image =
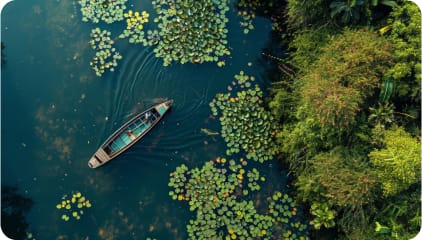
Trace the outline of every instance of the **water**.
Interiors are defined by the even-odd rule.
[[[228,38],[231,54],[223,68],[219,68],[215,63],[162,66],[162,60],[154,57],[151,47],[130,44],[125,40],[118,40],[116,47],[123,57],[116,72],[105,74],[99,79],[89,67],[89,62],[94,53],[88,43],[90,30],[97,25],[82,22],[78,6],[75,1],[65,0],[42,0],[31,1],[15,0],[3,9],[1,19],[1,34],[6,62],[2,69],[1,179],[3,185],[17,186],[19,194],[34,201],[26,220],[29,225],[26,230],[33,233],[39,239],[142,239],[155,236],[160,239],[186,239],[185,226],[191,216],[186,202],[172,201],[168,195],[169,173],[182,163],[194,167],[225,153],[224,141],[218,136],[205,136],[199,129],[204,128],[219,131],[219,123],[210,117],[209,103],[217,92],[226,92],[235,74],[242,70],[255,77],[264,88],[268,83],[266,76],[267,66],[261,55],[262,50],[269,43],[271,26],[268,20],[256,18],[255,29],[245,36],[242,32],[236,10],[232,7],[228,15],[230,21]],[[116,129],[135,114],[150,106],[162,98],[172,98],[175,102],[173,109],[147,136],[121,156],[95,171],[88,168],[87,161],[103,141]],[[61,212],[55,208],[63,194],[69,194],[73,191],[80,191],[92,202],[93,207],[87,210],[81,220],[65,222],[60,220]],[[283,189],[283,176],[273,162],[259,165],[261,172],[268,180],[268,186],[264,186],[263,193]],[[128,6],[135,10],[145,10],[152,13],[152,4],[148,1],[129,1]],[[120,22],[105,27],[117,36],[124,23]]]

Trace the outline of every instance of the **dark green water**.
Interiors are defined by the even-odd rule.
[[[125,40],[118,40],[116,48],[123,56],[115,73],[107,73],[99,79],[89,67],[89,62],[94,53],[88,43],[90,30],[97,25],[82,22],[77,1],[63,0],[29,1],[15,0],[3,9],[1,19],[1,34],[6,62],[1,71],[2,88],[1,95],[1,180],[3,185],[18,186],[18,193],[33,200],[32,208],[26,218],[28,229],[38,239],[122,239],[143,239],[147,237],[155,237],[161,239],[186,239],[185,226],[191,216],[186,202],[173,201],[169,198],[167,185],[170,172],[183,163],[191,167],[198,166],[225,153],[225,144],[219,136],[205,136],[199,129],[206,128],[215,131],[219,130],[219,123],[210,117],[211,113],[208,104],[217,92],[226,92],[235,74],[242,70],[256,78],[263,88],[269,84],[266,75],[268,68],[261,56],[262,50],[269,44],[271,26],[268,20],[257,18],[254,25],[256,29],[245,35],[240,27],[236,10],[232,7],[229,13],[228,39],[232,54],[226,61],[226,67],[220,68],[214,63],[195,65],[191,64],[162,67],[162,60],[155,58],[151,48],[130,44]],[[174,109],[147,136],[121,156],[103,167],[93,170],[88,168],[87,161],[102,142],[116,129],[136,113],[150,106],[161,98],[175,99]],[[92,203],[93,207],[86,210],[81,220],[65,222],[60,219],[61,212],[55,208],[63,195],[80,190]],[[268,181],[261,191],[262,195],[284,188],[283,181],[284,175],[279,172],[274,162],[257,165]],[[128,1],[128,8],[153,12],[150,1]],[[105,26],[116,37],[124,27],[124,22]]]

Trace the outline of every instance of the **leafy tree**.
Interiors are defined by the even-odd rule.
[[[320,26],[328,23],[331,21],[328,9],[330,4],[331,0],[317,0],[313,1],[293,0],[288,0],[287,2],[286,13],[288,26],[291,28],[297,29],[309,26],[311,25],[316,26]]]
[[[375,176],[363,159],[352,151],[338,147],[327,153],[320,153],[313,158],[310,163],[310,169],[306,172],[300,174],[296,183],[302,199],[320,202],[323,200],[331,202],[335,206],[342,208],[349,208],[353,210],[373,201],[373,195],[375,187]]]
[[[326,128],[322,128],[318,122],[313,118],[307,118],[296,121],[297,123],[285,124],[282,130],[276,134],[276,140],[279,144],[279,150],[290,165],[290,170],[293,172],[300,172],[307,168],[311,159],[321,151],[328,150],[332,148],[338,144],[338,139],[335,135],[336,133]]]
[[[380,5],[388,6],[392,8],[396,7],[397,5],[396,1],[392,0],[380,0],[382,1],[374,0],[348,0],[344,1],[340,0],[333,0],[330,5],[331,12],[330,13],[332,18],[339,20],[343,24],[347,24],[354,23],[352,24],[364,23],[368,24],[372,19],[372,15],[374,11],[374,8]]]
[[[273,84],[271,88],[271,92],[273,96],[269,104],[271,110],[275,117],[284,122],[297,119],[295,117],[299,98],[297,94],[291,94],[294,87],[295,71],[299,74],[310,65],[316,61],[321,53],[321,49],[329,40],[331,34],[335,32],[334,30],[327,28],[319,29],[317,30],[309,28],[309,29],[298,30],[294,35],[294,37],[289,44],[289,50],[290,50],[288,58],[284,60],[277,59],[280,68],[284,74],[280,77],[281,79]],[[284,71],[286,65],[293,70],[288,72]]]
[[[355,121],[355,117],[366,97],[372,95],[374,90],[379,86],[380,78],[385,72],[390,62],[392,47],[384,38],[380,37],[375,33],[366,29],[354,30],[346,29],[343,34],[337,35],[323,48],[321,55],[314,65],[310,67],[299,80],[299,93],[302,99],[301,105],[305,106],[307,114],[314,117],[323,125],[342,127],[347,126]]]
[[[421,97],[421,89],[420,85],[421,79],[421,14],[417,5],[409,1],[406,1],[392,11],[387,21],[388,25],[380,30],[384,30],[384,34],[394,47],[394,51],[392,56],[393,64],[387,73],[390,76],[394,79],[393,84],[393,91],[391,99],[396,107],[397,111],[404,113],[396,120],[402,125],[406,126],[406,128],[414,134],[420,135]]]
[[[328,43],[332,35],[337,32],[333,29],[329,28],[315,29],[317,28],[304,28],[306,29],[295,31],[294,38],[290,41],[289,46],[290,53],[288,62],[300,70],[306,69],[318,59],[322,52],[322,48]]]
[[[421,32],[421,14],[417,5],[407,0],[404,4],[396,8],[392,11],[388,20],[388,28],[391,30],[386,34],[388,39],[394,44],[394,52],[392,56],[394,62],[393,66],[389,69],[388,74],[394,78],[396,82],[396,95],[401,96],[410,96],[415,98],[419,98],[420,92],[421,66],[421,40],[420,36]]]
[[[337,147],[329,152],[320,153],[310,160],[308,168],[298,174],[295,184],[297,188],[298,199],[312,204],[311,210],[311,214],[315,216],[313,220],[314,229],[323,226],[328,227],[333,226],[332,215],[337,215],[334,221],[342,231],[349,232],[359,232],[356,230],[367,224],[368,220],[368,214],[366,207],[374,203],[376,191],[376,184],[375,175],[368,164],[356,150],[341,147]],[[324,202],[326,206],[319,204]]]
[[[391,196],[409,188],[411,185],[420,181],[420,171],[421,167],[420,164],[421,158],[420,153],[421,145],[418,139],[414,138],[401,127],[394,126],[390,130],[386,130],[383,134],[384,135],[380,141],[383,146],[382,148],[373,150],[369,155],[370,160],[376,169],[377,179],[381,182],[384,196]]]

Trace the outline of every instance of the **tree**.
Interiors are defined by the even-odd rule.
[[[354,153],[354,150],[349,150],[342,147],[337,147],[329,152],[321,153],[315,156],[310,162],[310,167],[307,171],[302,173],[298,176],[298,180],[296,184],[302,200],[310,200],[313,202],[331,202],[333,206],[344,208],[356,209],[374,200],[373,195],[375,187],[375,176],[366,163],[359,155]]]
[[[312,205],[311,209],[311,213],[314,217],[312,223],[317,230],[320,226],[330,227],[334,226],[334,222],[338,225],[340,229],[346,232],[352,231],[366,225],[368,221],[366,206],[370,205],[375,201],[376,185],[375,175],[364,158],[356,150],[343,147],[336,147],[330,151],[320,153],[310,160],[308,168],[298,174],[296,184],[298,195],[298,199]],[[337,216],[333,221],[333,215]]]
[[[388,25],[380,30],[384,30],[384,34],[394,47],[394,51],[392,56],[393,64],[386,75],[392,77],[393,81],[393,92],[391,98],[398,112],[406,113],[397,119],[401,125],[405,125],[408,130],[415,134],[420,134],[421,98],[421,85],[420,87],[421,78],[421,14],[417,4],[407,1],[392,11],[387,22]]]
[[[307,29],[299,30],[294,33],[294,37],[289,44],[289,49],[288,58],[285,60],[278,60],[279,68],[284,74],[281,76],[279,81],[272,84],[271,91],[273,96],[269,104],[271,110],[275,117],[284,122],[291,120],[295,120],[295,113],[299,98],[297,94],[292,94],[294,82],[296,76],[294,74],[297,69],[298,74],[316,61],[321,53],[321,49],[329,40],[331,35],[335,32],[333,29],[325,28],[316,30],[308,27]],[[285,71],[286,67],[289,68]]]
[[[392,11],[388,20],[387,30],[390,29],[386,34],[389,41],[391,41],[394,46],[394,52],[392,56],[394,64],[387,73],[395,78],[396,87],[396,95],[401,96],[406,96],[408,95],[415,98],[418,98],[420,94],[421,66],[420,60],[421,58],[421,14],[417,5],[407,0],[404,4],[396,8]]]
[[[385,196],[389,196],[394,195],[404,190],[408,189],[411,185],[420,181],[420,171],[421,167],[420,163],[421,159],[420,153],[421,145],[419,139],[414,138],[401,127],[394,126],[390,130],[386,130],[383,134],[384,135],[380,141],[383,146],[382,148],[373,150],[369,154],[370,161],[376,169],[377,180],[382,184],[383,194]]]
[[[397,6],[396,1],[392,0],[380,0],[382,1],[374,0],[333,0],[330,5],[331,13],[331,17],[339,21],[343,24],[358,23],[366,22],[368,25],[371,20],[374,10],[373,8],[379,6],[377,5],[382,5],[387,6],[393,8]]]
[[[332,35],[336,33],[335,29],[327,28],[318,29],[314,28],[306,28],[295,32],[294,37],[289,44],[289,58],[288,63],[292,65],[301,71],[308,68],[312,64],[317,61],[322,52],[322,48],[328,43]]]
[[[306,115],[314,117],[319,121],[321,125],[327,125],[333,127],[342,127],[347,126],[355,121],[355,117],[366,97],[372,95],[375,89],[379,87],[380,83],[380,78],[386,71],[390,62],[392,47],[390,43],[375,33],[367,29],[354,30],[346,29],[343,33],[332,38],[330,42],[323,48],[322,53],[318,60],[304,72],[303,76],[299,80],[299,85],[298,94],[301,94],[302,101],[301,105],[305,107]]]
[[[330,16],[328,11],[331,0],[317,0],[313,1],[293,0],[288,0],[286,10],[287,22],[289,27],[297,29],[310,26],[311,25],[316,26],[320,26],[330,22]]]

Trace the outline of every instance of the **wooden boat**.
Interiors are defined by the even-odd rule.
[[[169,110],[173,104],[173,100],[169,100],[162,103],[155,105],[143,112],[135,116],[117,130],[106,140],[89,160],[88,165],[91,168],[96,168],[110,161],[125,151],[133,145],[149,132],[162,118]]]

